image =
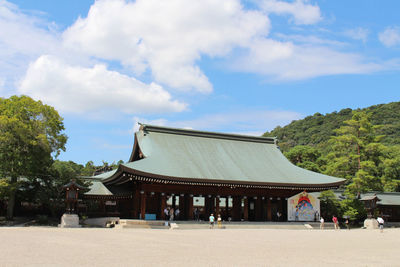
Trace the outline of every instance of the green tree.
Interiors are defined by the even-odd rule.
[[[10,193],[8,199],[7,217],[11,219],[13,215],[18,178],[23,177],[36,177],[44,172],[52,164],[53,156],[57,157],[61,150],[65,150],[65,144],[67,140],[66,135],[62,133],[64,129],[63,120],[55,109],[51,106],[45,105],[40,101],[35,101],[31,98],[27,96],[13,96],[7,99],[5,98],[0,98],[0,173],[3,178],[8,178],[10,185]]]
[[[384,186],[384,191],[391,192],[393,192],[400,191],[400,146],[391,146],[387,157],[383,159],[383,171],[382,182]]]
[[[9,180],[5,178],[1,178],[0,181],[0,199],[5,199],[9,194],[10,187]]]
[[[316,148],[309,146],[299,145],[294,147],[289,151],[284,153],[285,156],[294,164],[302,168],[313,171],[317,172],[321,172],[324,168],[325,162],[323,158],[321,158],[321,152]]]
[[[84,176],[92,176],[97,168],[99,168],[94,165],[93,161],[88,161],[85,165],[83,169],[81,171],[81,175]]]
[[[81,179],[80,176],[83,166],[76,163],[72,161],[62,161],[56,160],[49,168],[47,171],[47,175],[42,175],[35,177],[37,178],[30,179],[29,188],[28,190],[32,192],[31,196],[33,197],[31,201],[40,204],[44,210],[49,210],[54,218],[58,207],[63,207],[63,201],[65,197],[63,190],[63,186],[69,182],[74,178],[80,185],[88,187],[89,183]]]
[[[348,196],[348,197],[340,202],[340,214],[343,216],[347,216],[350,220],[355,221],[361,221],[365,219],[366,217],[366,212],[364,204],[357,198],[356,198],[351,195]]]
[[[345,124],[335,131],[337,135],[330,138],[331,151],[327,156],[328,164],[325,172],[330,175],[347,178],[348,182],[347,190],[351,193],[356,195],[371,190],[383,190],[381,179],[382,174],[381,171],[383,160],[388,151],[385,145],[379,143],[382,138],[382,136],[376,134],[376,130],[380,127],[372,125],[369,119],[369,115],[364,112],[358,111],[353,111],[353,115],[351,119],[344,122]]]
[[[319,197],[320,200],[321,216],[326,219],[330,218],[334,215],[336,216],[340,216],[340,204],[339,200],[336,196],[332,190],[322,191]]]

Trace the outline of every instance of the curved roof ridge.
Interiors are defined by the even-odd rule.
[[[147,124],[137,123],[140,125],[140,129],[145,133],[152,132],[163,133],[167,134],[182,135],[200,137],[218,139],[232,140],[239,141],[253,142],[262,143],[275,144],[277,139],[273,137],[261,137],[245,135],[237,134],[232,134],[215,132],[201,131],[189,129],[183,129],[151,125]]]

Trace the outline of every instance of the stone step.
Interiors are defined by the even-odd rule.
[[[152,221],[148,220],[149,221],[143,220],[126,219],[122,219],[118,222],[122,225],[146,225],[161,226],[165,224],[165,222],[163,221],[155,221],[157,220]]]
[[[170,229],[172,224],[174,225],[173,229],[178,229],[182,230],[189,229],[209,229],[210,227],[209,223],[205,221],[175,221],[171,222],[167,221],[149,220],[121,219],[116,227],[119,228],[159,229]],[[320,229],[320,223],[318,222],[222,222],[222,229]],[[334,229],[334,224],[330,222],[324,224],[324,229]],[[214,228],[218,229],[217,223],[215,223]],[[165,225],[166,221],[169,224]]]
[[[221,228],[224,229],[306,229],[304,223],[271,223],[251,222],[223,222]],[[185,222],[181,223],[182,222],[176,222],[177,225],[177,229],[185,230],[186,229],[209,229],[210,227],[209,222],[195,222],[189,223]],[[218,229],[218,225],[217,222],[214,226],[214,229]]]
[[[168,225],[166,226],[164,221],[154,221],[136,220],[124,219],[119,221],[119,227],[122,228],[129,228],[156,229],[169,229],[169,227]]]
[[[313,229],[320,229],[320,223],[318,222],[310,222],[308,223],[311,227],[312,226]],[[324,224],[324,229],[335,229],[334,226],[334,224],[330,222],[327,223],[326,221]]]

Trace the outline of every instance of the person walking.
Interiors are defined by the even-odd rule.
[[[280,219],[282,215],[279,210],[278,212],[277,210],[277,221],[280,221]]]
[[[346,219],[345,224],[348,230],[350,230],[350,228],[349,219]]]
[[[383,232],[384,220],[382,217],[377,217],[378,225],[379,223],[379,227],[381,234]]]
[[[170,217],[170,221],[173,221],[174,219],[174,210],[172,207],[169,212]]]
[[[332,218],[332,222],[333,220],[335,230],[338,230],[339,229],[338,224],[338,220],[336,216],[333,216]]]
[[[215,218],[212,213],[209,217],[210,229],[213,229],[214,227]]]
[[[321,215],[320,222],[320,229],[323,230],[324,228],[324,219]]]
[[[220,214],[218,214],[217,220],[218,228],[222,228],[222,219]]]
[[[166,207],[163,212],[164,212],[165,220],[168,220],[169,218],[169,208]]]

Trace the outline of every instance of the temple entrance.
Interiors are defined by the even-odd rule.
[[[205,208],[204,206],[205,198],[201,196],[197,197],[193,197],[193,203],[194,215],[194,219],[197,221],[203,221],[205,218]]]

